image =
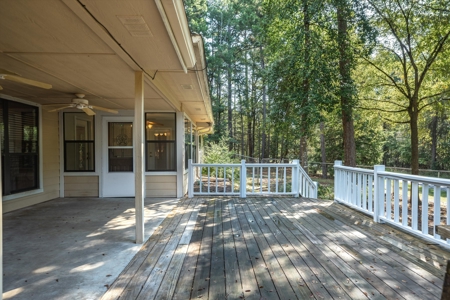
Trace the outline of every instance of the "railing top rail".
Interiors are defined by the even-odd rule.
[[[274,164],[268,163],[262,164],[264,163],[247,163],[246,161],[245,165],[249,167],[292,167],[296,166],[296,164],[290,163]],[[238,167],[242,165],[240,164],[217,164],[197,163],[192,163],[192,166],[199,167],[224,167],[229,167],[233,166],[234,167]]]
[[[314,182],[309,176],[303,168],[300,168],[300,172],[304,175],[304,177],[308,182],[310,185],[315,186]]]
[[[373,174],[374,172],[374,170],[368,169],[358,168],[346,166],[334,165],[335,169],[340,169],[354,172],[358,172],[366,174]]]
[[[197,163],[192,163],[192,166],[197,167],[239,167],[242,165],[240,164],[215,164]]]
[[[291,167],[296,166],[296,164],[290,163],[246,163],[247,166],[254,167]]]
[[[445,179],[430,177],[415,175],[408,174],[398,173],[383,171],[379,171],[378,174],[382,176],[385,176],[391,178],[403,180],[416,181],[429,184],[435,184],[447,186],[450,186],[450,181],[449,179]]]

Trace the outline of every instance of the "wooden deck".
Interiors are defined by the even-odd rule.
[[[165,220],[106,293],[101,299],[315,299],[440,299],[447,260],[450,256],[449,252],[385,225],[373,223],[371,219],[346,207],[329,201],[289,198],[211,198],[196,198],[183,200]]]

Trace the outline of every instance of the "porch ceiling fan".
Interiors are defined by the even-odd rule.
[[[56,106],[58,107],[50,110],[48,111],[50,112],[54,112],[62,110],[68,108],[76,108],[84,111],[87,115],[91,116],[95,115],[95,114],[94,110],[98,110],[116,114],[119,112],[116,110],[110,109],[102,107],[90,105],[88,100],[83,98],[86,96],[83,94],[78,93],[74,95],[78,98],[73,98],[71,103],[48,104],[47,104],[42,105],[48,107]]]
[[[4,69],[0,69],[0,79],[4,80],[17,82],[20,83],[37,87],[45,89],[51,89],[52,85],[23,77],[18,74]],[[0,85],[0,90],[4,89]]]

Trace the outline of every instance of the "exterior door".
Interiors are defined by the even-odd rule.
[[[135,197],[134,154],[133,127],[133,117],[115,117],[113,118],[104,118],[103,123],[103,160],[102,158],[103,168],[102,193],[103,197]]]

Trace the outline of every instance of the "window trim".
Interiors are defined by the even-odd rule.
[[[38,175],[39,184],[37,189],[30,190],[18,193],[2,196],[2,201],[8,201],[13,200],[24,197],[41,193],[44,191],[43,184],[43,155],[42,124],[42,109],[40,104],[25,100],[0,93],[0,98],[11,101],[13,101],[28,105],[33,106],[38,108],[38,145],[39,149],[38,158],[39,159],[38,166],[39,166]]]

